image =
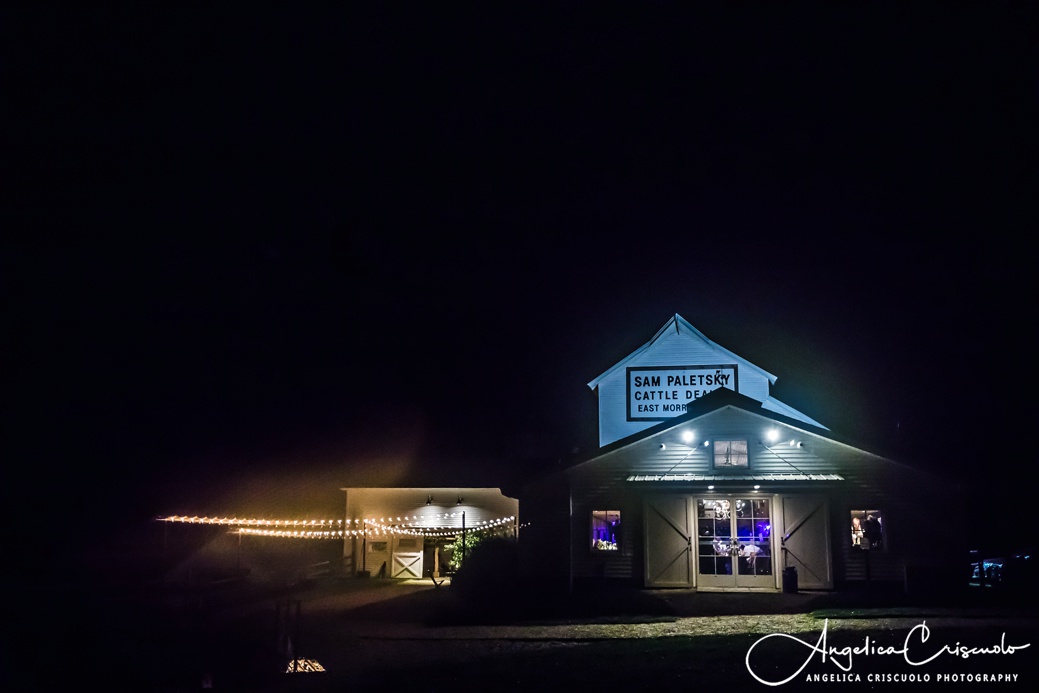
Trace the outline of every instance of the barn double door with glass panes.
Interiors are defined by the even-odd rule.
[[[772,511],[770,499],[733,496],[696,499],[697,586],[702,587],[735,588],[775,587],[771,539]]]

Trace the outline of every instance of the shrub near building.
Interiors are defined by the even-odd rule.
[[[516,589],[519,562],[517,544],[516,540],[510,537],[495,537],[491,536],[477,541],[471,548],[467,548],[466,556],[452,579],[452,590],[467,602],[485,602],[492,598],[499,598]],[[455,555],[460,557],[461,552],[457,551]]]

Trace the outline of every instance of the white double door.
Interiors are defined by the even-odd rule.
[[[734,495],[709,497],[661,496],[646,500],[646,585],[656,587],[694,586],[709,588],[776,588],[773,533],[773,501],[771,497],[760,497]]]
[[[696,498],[697,558],[697,584],[702,587],[765,588],[775,586],[772,533],[773,523],[771,498],[733,497]]]

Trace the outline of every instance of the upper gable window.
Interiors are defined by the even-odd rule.
[[[748,444],[746,440],[715,440],[713,443],[713,464],[715,468],[749,468]]]

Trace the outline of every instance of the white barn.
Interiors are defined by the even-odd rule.
[[[521,495],[526,524],[520,543],[524,572],[573,589],[583,583],[615,583],[646,587],[676,587],[718,591],[735,590],[829,589],[871,581],[932,585],[956,579],[955,566],[965,565],[966,549],[944,523],[959,512],[959,491],[952,483],[851,444],[804,413],[772,398],[769,389],[776,377],[712,341],[676,314],[644,345],[588,384],[599,396],[600,449],[584,461],[528,485]]]

